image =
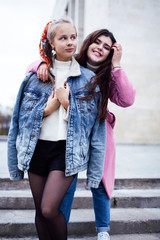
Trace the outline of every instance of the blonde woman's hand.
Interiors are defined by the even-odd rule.
[[[120,67],[120,63],[122,55],[122,46],[120,44],[116,43],[114,43],[112,47],[112,48],[114,51],[112,59],[112,64],[113,68],[116,67]],[[115,70],[117,69],[119,68],[115,68]]]
[[[47,64],[43,62],[44,63],[41,63],[37,70],[37,77],[44,82],[48,80],[48,71]]]
[[[57,109],[59,108],[60,104],[59,100],[57,98],[55,93],[53,92],[52,92],[48,99],[46,106],[44,110],[43,115],[45,117],[49,115]]]
[[[68,83],[66,83],[66,81],[61,84],[61,85],[57,87],[55,91],[56,95],[56,96],[61,104],[62,104],[65,109],[67,110],[67,109],[69,105],[69,91],[70,91]]]

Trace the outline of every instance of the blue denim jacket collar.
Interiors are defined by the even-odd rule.
[[[80,76],[81,75],[80,66],[77,61],[76,61],[74,57],[72,57],[71,65],[69,75],[71,77]],[[54,67],[55,63],[55,59],[53,57],[53,66],[50,70],[51,73],[54,77],[55,75],[55,68]]]

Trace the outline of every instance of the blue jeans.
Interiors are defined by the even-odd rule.
[[[91,188],[92,193],[93,201],[95,216],[96,228],[98,232],[107,231],[111,230],[110,229],[109,225],[110,219],[110,200],[107,195],[102,182],[101,182],[98,188],[97,189],[93,188]],[[67,223],[69,222],[70,214],[72,206],[73,199],[76,188],[77,180],[77,176],[79,175],[76,175],[73,181],[64,198],[60,208],[65,217]]]
[[[78,174],[76,174],[66,194],[61,204],[60,209],[64,216],[66,220],[67,224],[68,224],[70,216],[72,205],[74,194],[76,189],[77,181]]]
[[[98,188],[91,188],[92,193],[93,201],[95,216],[96,228],[97,232],[102,232],[111,230],[110,229],[109,223],[110,221],[110,200],[108,197],[102,182],[102,180]]]

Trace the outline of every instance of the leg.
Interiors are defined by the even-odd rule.
[[[45,217],[48,223],[49,230],[52,237],[52,239],[59,240],[66,240],[67,238],[67,224],[64,216],[60,210],[60,206],[65,195],[69,187],[73,180],[74,176],[66,177],[65,176],[63,171],[55,170],[49,173],[45,186],[42,199],[41,207],[43,216]]]
[[[39,239],[42,240],[51,240],[51,236],[50,236],[46,221],[46,220],[43,216],[41,210],[41,202],[44,189],[44,188],[46,181],[46,177],[44,177],[34,174],[30,172],[28,172],[29,180],[30,185],[34,201],[35,205],[36,212],[35,219],[35,223]]]
[[[102,180],[98,188],[97,189],[93,188],[91,188],[93,199],[94,208],[96,224],[96,228],[98,232],[102,232],[109,231],[110,229],[109,225],[110,217],[110,200],[107,195],[103,185]]]
[[[76,188],[78,174],[77,173],[73,180],[63,200],[61,204],[60,209],[64,216],[66,220],[67,224],[68,224],[70,216],[72,205],[74,195]]]

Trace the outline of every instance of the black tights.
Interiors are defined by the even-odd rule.
[[[44,177],[28,172],[30,185],[34,201],[36,210],[35,222],[38,235],[40,240],[67,240],[67,224],[65,218],[63,214],[60,210],[60,206],[63,199],[73,179],[73,176],[65,177],[64,172],[56,170],[51,171],[47,177]]]

